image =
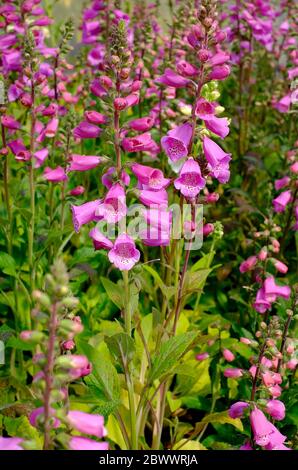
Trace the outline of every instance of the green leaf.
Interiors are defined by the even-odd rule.
[[[202,291],[208,276],[212,270],[213,269],[201,269],[194,272],[187,272],[185,278],[184,286],[183,291],[183,295],[189,294],[193,292],[200,291]]]
[[[186,450],[207,450],[207,449],[204,445],[197,441],[193,441],[185,439],[182,439],[173,446],[173,450],[177,450],[181,451]]]
[[[201,422],[204,423],[208,423],[213,424],[211,423],[226,424],[231,424],[241,432],[243,432],[243,426],[241,420],[238,418],[234,419],[232,418],[228,415],[228,411],[222,411],[224,412],[219,412],[210,414],[204,417]]]
[[[203,269],[210,268],[211,265],[214,258],[215,252],[216,251],[211,251],[198,260],[197,262],[193,264],[191,268],[191,272],[195,272],[198,270]]]
[[[14,418],[8,417],[4,417],[4,425],[8,434],[13,437],[19,437],[23,438],[27,440],[34,440],[37,445],[37,450],[42,450],[42,445],[41,438],[36,428],[32,426],[29,422],[28,418],[25,415],[20,417]]]
[[[151,266],[147,265],[143,265],[143,269],[145,269],[154,279],[156,283],[161,290],[163,294],[168,300],[175,294],[176,290],[177,289],[173,286],[169,286],[165,285],[157,272]]]
[[[104,338],[109,349],[110,353],[124,365],[132,360],[135,353],[135,345],[133,339],[126,333],[119,333],[112,336]]]
[[[124,298],[123,293],[119,286],[108,279],[103,277],[101,277],[101,281],[106,292],[111,301],[121,310],[124,306]]]
[[[13,277],[17,277],[17,266],[15,261],[13,257],[6,253],[1,253],[0,256],[0,270],[5,274],[9,275]]]
[[[157,379],[165,375],[170,373],[173,367],[174,367],[197,337],[199,333],[195,332],[189,332],[171,338],[161,345],[160,350],[154,357],[151,371],[149,375],[149,381],[152,382]]]

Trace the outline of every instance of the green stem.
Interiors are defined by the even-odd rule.
[[[8,252],[11,256],[12,252],[12,209],[10,201],[9,186],[9,155],[10,154],[6,153],[4,163],[4,173],[3,177],[4,189],[4,196],[6,205],[8,221],[8,231],[7,238],[8,248]],[[5,128],[1,124],[1,128],[2,140],[3,148],[6,149],[6,139]]]
[[[35,221],[35,186],[34,163],[34,159],[33,159],[35,144],[35,140],[34,136],[36,119],[34,105],[35,97],[35,93],[33,81],[33,71],[32,74],[32,78],[31,95],[32,103],[31,118],[30,141],[30,151],[31,159],[29,169],[29,179],[30,201],[30,206],[31,216],[29,224],[28,235],[28,256],[30,276],[30,280],[31,290],[34,290],[35,279],[34,256],[34,243]]]
[[[123,276],[124,286],[125,296],[124,315],[124,319],[125,329],[128,335],[131,336],[131,328],[132,330],[131,323],[132,325],[131,312],[129,306],[129,282],[128,273],[127,271],[123,271]]]
[[[133,383],[131,379],[130,373],[126,373],[126,381],[128,392],[129,403],[130,415],[131,440],[131,450],[138,450],[138,445],[137,424],[136,407],[135,400]]]

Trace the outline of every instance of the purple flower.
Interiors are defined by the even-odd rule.
[[[54,169],[50,168],[51,167],[46,167],[44,170],[43,176],[47,181],[51,182],[56,183],[67,180],[67,176],[65,173],[64,169],[60,166],[59,166]]]
[[[211,172],[211,176],[217,179],[221,183],[227,183],[230,177],[229,164],[230,159],[231,161],[231,154],[225,153],[214,141],[209,138],[205,136],[203,140],[203,147],[205,156],[207,161],[209,165],[209,168]]]
[[[276,212],[284,212],[288,203],[291,201],[291,192],[292,191],[288,190],[283,192],[281,194],[272,201],[275,213]]]
[[[249,407],[249,404],[245,402],[240,402],[237,402],[232,405],[229,410],[229,416],[234,419],[239,418],[241,418],[243,415],[244,410]]]
[[[68,422],[70,426],[80,432],[100,438],[104,437],[107,433],[104,424],[104,420],[103,416],[99,415],[95,415],[79,411],[69,411],[67,415]]]
[[[268,446],[275,446],[284,443],[286,437],[282,435],[274,425],[268,421],[266,417],[262,411],[256,408],[250,413],[250,420],[253,433],[256,444],[262,447]]]
[[[164,188],[160,190],[156,191],[145,190],[141,190],[138,194],[139,200],[140,198],[141,203],[147,206],[155,205],[156,206],[162,206],[160,205],[166,206],[168,202],[168,197],[167,193]]]
[[[68,171],[85,171],[96,168],[102,161],[102,158],[98,156],[89,156],[73,154],[71,155],[70,166],[68,167]]]
[[[184,88],[190,81],[189,79],[185,78],[168,68],[166,68],[164,74],[159,77],[156,81],[163,84],[167,86],[170,86],[176,88]]]
[[[266,405],[266,410],[271,417],[276,420],[283,420],[285,417],[285,407],[284,403],[279,400],[276,400],[272,399],[274,400],[269,400]]]
[[[102,200],[99,199],[92,201],[79,205],[81,206],[71,205],[73,221],[74,228],[77,233],[81,226],[88,223],[92,221],[97,221],[101,219],[96,213],[96,211],[101,204],[102,204]]]
[[[175,188],[181,191],[184,196],[189,198],[193,198],[199,194],[200,190],[203,189],[206,183],[205,179],[202,177],[200,167],[198,163],[192,158],[188,158],[181,169],[179,177],[175,179],[174,184]]]
[[[215,108],[216,108],[214,104],[209,102],[205,99],[201,97],[197,102],[196,105],[195,112],[196,116],[205,121],[206,121],[213,118],[215,113]]]
[[[106,249],[110,249],[113,247],[113,243],[106,237],[100,232],[100,230],[95,227],[89,233],[89,237],[92,239],[94,247],[95,250]]]
[[[120,221],[127,213],[126,198],[124,189],[119,183],[115,183],[109,190],[105,197],[103,204],[98,207],[96,214],[100,216],[105,219],[109,223],[114,223]]]
[[[189,123],[185,123],[169,131],[166,136],[162,137],[161,144],[165,152],[170,159],[175,162],[187,156],[188,154],[188,148],[192,135],[192,125]]]
[[[138,179],[139,184],[145,189],[157,190],[165,188],[170,182],[170,180],[165,178],[162,171],[158,169],[152,168],[148,166],[142,165],[138,163],[133,163],[131,167],[132,171]]]
[[[93,138],[97,138],[100,134],[101,133],[101,129],[95,125],[90,123],[87,121],[82,121],[73,131],[73,133],[74,137],[82,139]]]
[[[108,443],[104,442],[98,442],[87,438],[75,436],[70,438],[69,445],[69,449],[72,450],[88,450],[88,451],[92,450],[96,451],[101,450],[106,450],[110,449]]]
[[[128,234],[122,233],[124,234],[119,235],[116,240],[113,248],[109,251],[108,255],[110,262],[114,264],[116,267],[122,271],[125,270],[129,270],[139,261],[140,257],[140,252],[136,249],[135,244],[132,238],[127,235]]]
[[[209,130],[223,139],[229,134],[229,128],[228,119],[224,117],[225,118],[219,118],[215,116],[214,116],[210,119],[206,120],[205,124],[207,129]]]
[[[151,149],[154,144],[154,141],[153,141],[150,133],[144,133],[134,137],[123,138],[121,145],[126,152],[132,152],[147,151]]]
[[[24,450],[24,449],[21,445],[21,444],[24,440],[24,439],[17,437],[0,437],[0,451],[7,451]]]

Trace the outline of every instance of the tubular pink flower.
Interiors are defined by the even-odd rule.
[[[124,188],[118,183],[115,183],[109,190],[105,197],[103,204],[98,207],[96,214],[100,216],[105,219],[109,223],[114,223],[120,221],[127,214],[126,197]]]
[[[230,54],[226,52],[222,51],[215,53],[208,61],[207,64],[211,66],[211,67],[220,66],[226,63],[230,58]]]
[[[234,419],[239,418],[241,418],[243,415],[244,410],[249,407],[249,404],[245,402],[240,401],[235,403],[230,407],[229,412],[229,416]]]
[[[199,361],[205,360],[205,359],[209,358],[209,354],[206,352],[202,353],[200,353],[196,355],[196,359]]]
[[[207,129],[209,130],[223,139],[229,134],[229,128],[228,119],[224,117],[223,118],[219,118],[215,116],[214,116],[210,119],[206,120],[205,124]]]
[[[258,291],[256,297],[256,299],[253,305],[254,308],[257,312],[262,314],[266,312],[271,306],[271,302],[267,299],[264,287],[261,287]]]
[[[75,138],[83,139],[92,138],[97,138],[100,134],[102,130],[98,127],[96,125],[92,124],[87,121],[83,121],[73,130],[73,134]]]
[[[195,113],[198,118],[203,120],[206,121],[213,118],[215,114],[216,108],[215,104],[213,103],[208,102],[205,98],[201,97],[197,102],[195,110]]]
[[[104,420],[103,416],[99,415],[95,415],[79,411],[69,411],[67,415],[67,419],[70,426],[80,432],[100,438],[101,438],[107,435],[107,432],[104,426]]]
[[[174,162],[175,162],[187,156],[188,154],[188,147],[191,139],[192,133],[192,127],[190,123],[185,123],[169,131],[166,136],[162,137],[161,142],[162,147],[169,158]]]
[[[49,167],[46,167],[44,170],[43,176],[47,181],[51,182],[56,183],[67,180],[67,176],[65,173],[64,169],[60,166],[56,167],[58,168],[53,169]]]
[[[21,125],[19,122],[12,117],[7,115],[3,115],[1,118],[1,124],[5,127],[11,130],[16,130],[20,129]]]
[[[113,247],[109,252],[108,255],[110,262],[114,264],[116,267],[122,271],[125,270],[129,270],[139,261],[140,257],[140,252],[136,249],[135,244],[132,238],[127,235],[128,234],[122,233],[124,234],[119,235],[116,240]]]
[[[71,156],[70,162],[70,166],[68,167],[68,171],[87,171],[95,168],[101,163],[103,159],[99,156],[89,156],[73,154]]]
[[[170,183],[169,179],[164,178],[163,172],[161,170],[152,168],[148,166],[142,165],[137,163],[133,163],[131,167],[132,171],[138,179],[138,182],[147,187],[143,189],[157,190],[165,188]]]
[[[92,221],[97,221],[101,219],[96,213],[96,211],[101,204],[102,204],[102,200],[99,199],[92,201],[79,205],[81,206],[71,205],[73,221],[74,228],[77,233],[81,226],[88,223]]]
[[[226,361],[231,362],[235,359],[235,355],[228,349],[224,349],[223,352],[223,357],[224,357]]]
[[[275,190],[277,191],[283,188],[289,184],[291,180],[291,178],[287,176],[284,177],[275,181],[274,186],[275,186]]]
[[[113,246],[113,243],[106,237],[100,232],[100,230],[95,227],[89,233],[89,237],[92,239],[94,247],[95,250],[106,249],[110,250]]]
[[[0,451],[11,451],[24,450],[24,449],[21,445],[24,440],[23,438],[15,437],[0,437]]]
[[[264,282],[264,289],[266,297],[269,301],[274,302],[276,298],[276,296],[286,298],[284,299],[289,299],[289,298],[291,294],[291,290],[289,286],[280,286],[276,284],[273,276],[268,276]]]
[[[269,444],[273,433],[274,432],[272,428],[270,423],[262,411],[255,407],[252,411],[250,415],[250,421],[256,444],[262,447],[264,447]]]
[[[283,420],[285,417],[285,407],[284,403],[279,400],[269,400],[266,405],[266,410],[269,415],[274,419],[280,421],[278,420]]]
[[[277,271],[283,274],[286,274],[288,270],[288,266],[282,262],[273,258],[271,258],[271,260],[273,263]]]
[[[198,163],[192,158],[188,158],[183,165],[178,178],[174,180],[174,185],[177,190],[180,190],[183,195],[188,198],[192,198],[196,197],[199,193],[201,189],[203,189],[206,183],[205,179],[202,177],[200,167]]]
[[[154,119],[153,118],[148,116],[149,117],[145,117],[132,120],[128,123],[128,126],[132,129],[136,131],[143,132],[145,132],[149,130],[153,127],[154,123]]]
[[[141,202],[146,206],[156,205],[157,206],[167,206],[168,201],[168,197],[167,192],[164,190],[166,189],[162,189],[157,191],[143,190],[138,191],[138,196]]]
[[[71,190],[70,191],[70,195],[74,196],[78,196],[84,193],[85,192],[85,188],[82,186],[78,186],[76,187]]]
[[[107,117],[104,115],[96,111],[92,110],[88,111],[85,111],[84,116],[86,120],[87,121],[92,124],[97,124],[97,125],[101,124],[105,124],[107,121]]]
[[[276,212],[284,212],[288,203],[290,202],[292,197],[291,195],[291,191],[289,190],[282,192],[281,194],[272,201],[275,213]]]
[[[225,64],[223,65],[219,65],[215,66],[209,74],[208,79],[211,80],[223,80],[229,76],[231,71],[229,66]]]
[[[34,153],[35,162],[34,167],[35,168],[40,168],[48,156],[48,154],[49,152],[47,148],[42,148]]]
[[[242,369],[236,368],[226,368],[224,372],[224,376],[228,378],[238,378],[242,376],[243,374],[243,373]]]
[[[176,66],[179,74],[185,77],[194,77],[198,75],[199,71],[199,69],[188,62],[184,60],[182,60],[178,62]]]
[[[110,449],[108,443],[104,442],[98,442],[91,439],[86,438],[82,437],[74,436],[72,437],[71,437],[68,445],[70,450],[83,450],[90,451],[106,450]]]
[[[190,80],[176,73],[170,69],[166,67],[164,74],[160,76],[160,77],[156,79],[156,82],[161,83],[167,86],[170,86],[176,88],[183,88],[188,85],[189,82],[190,84]]]
[[[211,172],[211,176],[217,179],[221,183],[225,183],[229,181],[230,175],[229,166],[229,162],[231,159],[231,154],[225,153],[214,141],[209,138],[205,136],[203,140],[203,148],[206,159],[209,165],[209,168]]]
[[[244,273],[253,269],[257,263],[258,259],[257,256],[250,256],[250,257],[241,263],[239,269],[241,273]]]
[[[121,145],[126,152],[134,152],[145,151],[150,150],[154,142],[152,138],[150,133],[144,133],[134,137],[123,138]]]
[[[58,118],[53,117],[50,121],[49,121],[44,130],[44,135],[49,138],[53,138],[56,134],[58,129],[59,122]]]

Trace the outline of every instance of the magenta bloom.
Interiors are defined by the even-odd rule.
[[[11,130],[16,130],[20,129],[21,125],[19,122],[12,117],[7,115],[3,115],[1,118],[1,124],[5,127]]]
[[[242,376],[243,374],[243,373],[242,369],[236,368],[226,368],[224,372],[224,376],[228,378],[238,378]]]
[[[235,359],[235,355],[228,349],[224,349],[223,352],[223,357],[224,357],[226,361],[231,362]]]
[[[270,302],[274,302],[276,299],[276,297],[282,297],[288,300],[291,294],[291,290],[290,287],[286,286],[280,286],[276,284],[273,276],[268,276],[264,282],[264,288],[266,297]]]
[[[89,233],[89,237],[92,239],[94,247],[95,250],[106,249],[110,249],[113,247],[113,243],[106,237],[100,232],[100,230],[95,227]]]
[[[253,269],[255,266],[258,260],[259,259],[255,256],[251,256],[241,263],[239,269],[241,273],[244,273]]]
[[[170,86],[176,88],[184,88],[190,81],[189,79],[185,78],[168,68],[166,68],[164,74],[159,77],[156,81],[163,84],[167,86]]]
[[[285,405],[279,400],[270,400],[267,402],[266,409],[266,410],[271,417],[276,420],[283,420],[285,417]]]
[[[169,131],[166,136],[162,137],[161,144],[165,152],[170,159],[175,162],[188,155],[188,148],[192,135],[192,127],[190,123],[185,123]]]
[[[253,305],[254,309],[259,313],[263,314],[264,313],[271,307],[271,303],[268,300],[264,289],[263,287],[259,289],[256,296],[256,299]]]
[[[138,183],[147,187],[143,189],[148,189],[157,190],[165,188],[170,183],[169,179],[164,178],[163,172],[161,170],[152,168],[148,166],[142,165],[137,163],[133,163],[131,167],[132,171],[138,179]]]
[[[229,164],[230,159],[231,161],[231,154],[225,153],[214,141],[209,138],[205,136],[203,140],[203,147],[205,156],[207,161],[209,165],[209,168],[211,172],[211,176],[215,178],[221,183],[227,183],[230,177]]]
[[[251,447],[250,441],[246,441],[240,448],[239,450],[249,451],[253,450],[252,445]]]
[[[151,149],[154,144],[154,141],[153,141],[150,133],[144,133],[137,136],[133,137],[124,138],[122,141],[122,145],[123,149],[127,152],[132,152],[147,151]]]
[[[70,191],[70,194],[73,196],[78,196],[84,193],[85,192],[85,188],[82,186],[78,186],[74,188]]]
[[[196,359],[199,361],[205,360],[205,359],[209,358],[209,354],[206,352],[202,353],[200,353],[196,355]]]
[[[212,67],[225,64],[230,58],[230,54],[226,52],[222,51],[218,52],[214,55],[208,60],[208,65],[212,66]]]
[[[21,161],[28,161],[31,159],[31,155],[24,144],[22,139],[18,139],[16,140],[8,142],[8,146],[12,152],[16,157],[16,160]]]
[[[140,118],[132,120],[128,123],[128,126],[132,129],[136,131],[143,132],[145,132],[149,130],[153,127],[154,123],[154,119],[151,117],[142,117],[144,118]]]
[[[225,64],[223,65],[218,65],[213,68],[208,77],[210,81],[211,80],[223,80],[229,76],[231,71],[229,66]]]
[[[115,167],[110,167],[102,176],[102,184],[108,188],[106,189],[110,189],[116,181],[117,177],[117,175]],[[122,170],[120,180],[121,178],[121,182],[125,185],[128,186],[130,182],[130,177],[126,172],[125,170]]]
[[[80,432],[100,438],[104,437],[107,433],[104,424],[104,420],[103,416],[99,415],[95,415],[79,411],[68,411],[67,418],[70,426]]]
[[[284,177],[279,179],[275,181],[274,186],[275,186],[275,190],[277,191],[283,188],[289,184],[291,180],[291,178],[287,176]]]
[[[291,192],[292,191],[288,190],[283,192],[281,194],[272,201],[275,213],[276,212],[284,212],[288,203],[291,201]]]
[[[215,113],[215,108],[216,108],[214,104],[209,102],[205,99],[201,97],[197,102],[195,110],[195,113],[198,118],[203,120],[205,121],[213,118]]]
[[[180,190],[185,197],[192,198],[196,197],[199,193],[201,189],[205,186],[206,182],[204,178],[202,177],[200,167],[198,163],[192,158],[188,158],[183,165],[182,169],[181,169],[179,177],[174,181],[174,185],[176,189]]]
[[[68,167],[68,171],[86,171],[95,168],[102,162],[102,158],[98,156],[89,156],[73,154],[72,156],[71,154],[70,166]]]
[[[82,139],[92,138],[96,138],[100,135],[101,131],[101,129],[97,126],[88,122],[89,121],[82,121],[73,131],[73,133],[74,137]]]
[[[139,193],[139,198],[142,203],[147,206],[155,205],[158,206],[164,205],[166,206],[168,202],[168,197],[167,193],[164,188],[160,190],[156,191],[145,190],[141,190]]]
[[[88,451],[92,450],[96,451],[101,450],[106,450],[110,449],[108,443],[104,442],[98,442],[87,438],[75,436],[70,438],[69,445],[69,449],[72,450],[88,450]]]
[[[43,132],[44,136],[49,137],[47,138],[52,138],[56,135],[58,128],[59,122],[58,118],[55,117],[51,119],[46,126]]]
[[[56,183],[67,180],[67,176],[65,173],[64,169],[60,166],[56,167],[58,168],[53,169],[49,167],[46,167],[44,170],[43,176],[47,181],[51,182]]]
[[[209,119],[205,122],[206,128],[223,139],[229,134],[229,128],[228,119],[224,117],[225,118],[219,118],[215,116],[214,116],[210,119]]]
[[[35,162],[34,168],[39,168],[44,162],[48,156],[49,151],[48,150],[47,148],[42,148],[34,153],[34,157],[36,161]]]
[[[269,422],[263,412],[256,407],[250,414],[250,419],[252,430],[254,435],[254,439],[257,445],[264,447],[268,445],[275,446],[281,444],[285,441],[286,437],[281,434],[273,424]]]
[[[0,451],[9,451],[24,450],[24,449],[21,445],[21,444],[24,440],[24,439],[17,437],[0,437]]]
[[[272,258],[271,260],[273,263],[277,271],[283,274],[286,274],[288,270],[288,269],[287,265],[280,261]]]
[[[239,418],[241,418],[243,415],[244,410],[249,407],[249,404],[245,402],[240,402],[237,402],[232,405],[229,410],[229,416],[234,419]]]
[[[75,231],[78,232],[81,226],[88,223],[92,221],[97,221],[101,219],[96,213],[96,211],[101,204],[102,204],[102,200],[98,199],[98,200],[91,201],[80,205],[81,206],[71,205],[72,214],[73,218],[73,223]]]
[[[105,197],[103,204],[99,206],[97,210],[97,214],[103,218],[109,223],[113,223],[117,222],[123,218],[127,213],[126,198],[124,189],[119,183],[115,183],[109,190]]]
[[[177,70],[180,75],[187,77],[194,77],[198,75],[199,71],[199,69],[188,62],[184,60],[182,60],[177,63]]]
[[[32,411],[29,417],[30,424],[35,427],[38,427],[39,421],[39,417],[44,415],[44,407],[42,406]],[[50,410],[52,424],[52,428],[58,428],[60,425],[60,420],[55,417],[55,411],[52,407]]]
[[[273,102],[273,107],[281,113],[288,113],[290,109],[291,103],[291,95],[289,94],[287,94],[278,101],[274,103]]]
[[[113,248],[109,251],[108,255],[110,262],[114,264],[116,267],[122,271],[125,270],[129,270],[139,261],[140,257],[140,251],[136,248],[134,240],[126,234],[124,233],[119,235],[116,240]]]
[[[108,118],[104,115],[98,112],[93,110],[88,110],[90,111],[85,111],[84,116],[87,122],[94,124],[102,124],[106,123],[107,119]]]

